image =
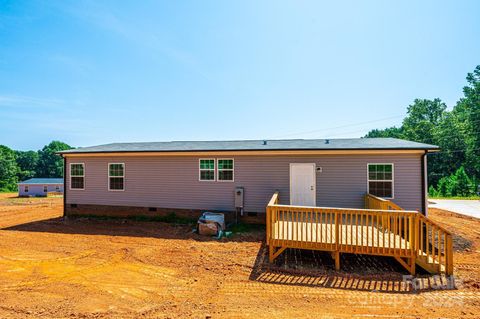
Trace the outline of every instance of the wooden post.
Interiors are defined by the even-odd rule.
[[[339,248],[339,244],[340,246],[339,239],[339,213],[337,212],[335,212],[335,231],[335,243],[336,249],[338,252]]]
[[[335,263],[335,267],[336,271],[339,271],[340,269],[340,253],[337,249],[337,251],[335,251],[335,257],[334,255]]]
[[[266,243],[269,247],[270,243],[271,231],[270,232],[271,222],[271,208],[268,206],[267,205],[266,212],[266,227],[267,225],[266,234]]]
[[[449,234],[447,234],[446,239],[446,259],[445,257],[446,265],[445,270],[447,275],[453,275],[453,251],[452,236]]]

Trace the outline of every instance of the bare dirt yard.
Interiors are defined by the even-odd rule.
[[[437,277],[425,274],[419,276],[417,288],[403,282],[404,271],[388,258],[342,255],[342,271],[336,272],[330,256],[325,253],[289,250],[271,266],[265,258],[264,233],[261,229],[235,235],[231,238],[219,241],[193,234],[191,226],[126,220],[62,219],[62,198],[15,198],[15,194],[0,194],[0,318],[171,318],[182,317],[205,318],[267,318],[290,317],[335,318],[341,317],[472,318],[480,318],[480,220],[433,209],[430,216],[454,233],[456,290],[449,288],[444,277]]]

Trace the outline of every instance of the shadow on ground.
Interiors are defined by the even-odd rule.
[[[427,291],[454,289],[451,279],[444,276],[428,274],[417,266],[417,274],[413,282],[409,279],[409,275],[392,257],[348,254],[341,254],[341,271],[334,271],[334,261],[328,252],[308,250],[288,249],[277,258],[274,264],[270,264],[268,260],[268,249],[264,243],[257,255],[255,263],[249,279],[255,281],[272,284],[342,289],[358,291],[365,291],[387,293],[419,293]]]
[[[164,239],[191,239],[199,241],[227,241],[250,242],[257,242],[262,240],[265,236],[265,232],[257,227],[245,233],[237,233],[229,238],[223,238],[219,240],[209,236],[202,236],[193,232],[194,224],[188,225],[149,221],[139,221],[123,219],[69,218],[60,217],[31,222],[3,228],[0,230],[13,231],[42,232],[47,233],[90,235],[121,236],[132,237],[142,237]]]

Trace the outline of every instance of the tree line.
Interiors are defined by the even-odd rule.
[[[394,137],[424,143],[437,145],[441,148],[440,152],[427,155],[429,191],[431,196],[472,196],[477,192],[480,181],[480,65],[466,76],[467,84],[463,89],[463,95],[451,110],[447,110],[447,105],[439,98],[431,99],[416,99],[407,109],[407,115],[404,119],[401,126],[372,130],[364,137]]]
[[[17,188],[17,182],[36,177],[44,177],[48,178],[63,177],[63,159],[55,153],[59,151],[71,149],[73,148],[67,144],[59,141],[53,141],[38,151],[19,151],[13,150],[4,145],[0,145],[0,191],[15,191]]]

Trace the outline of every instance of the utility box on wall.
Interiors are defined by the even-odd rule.
[[[244,188],[242,187],[236,187],[235,192],[235,208],[244,208]]]

